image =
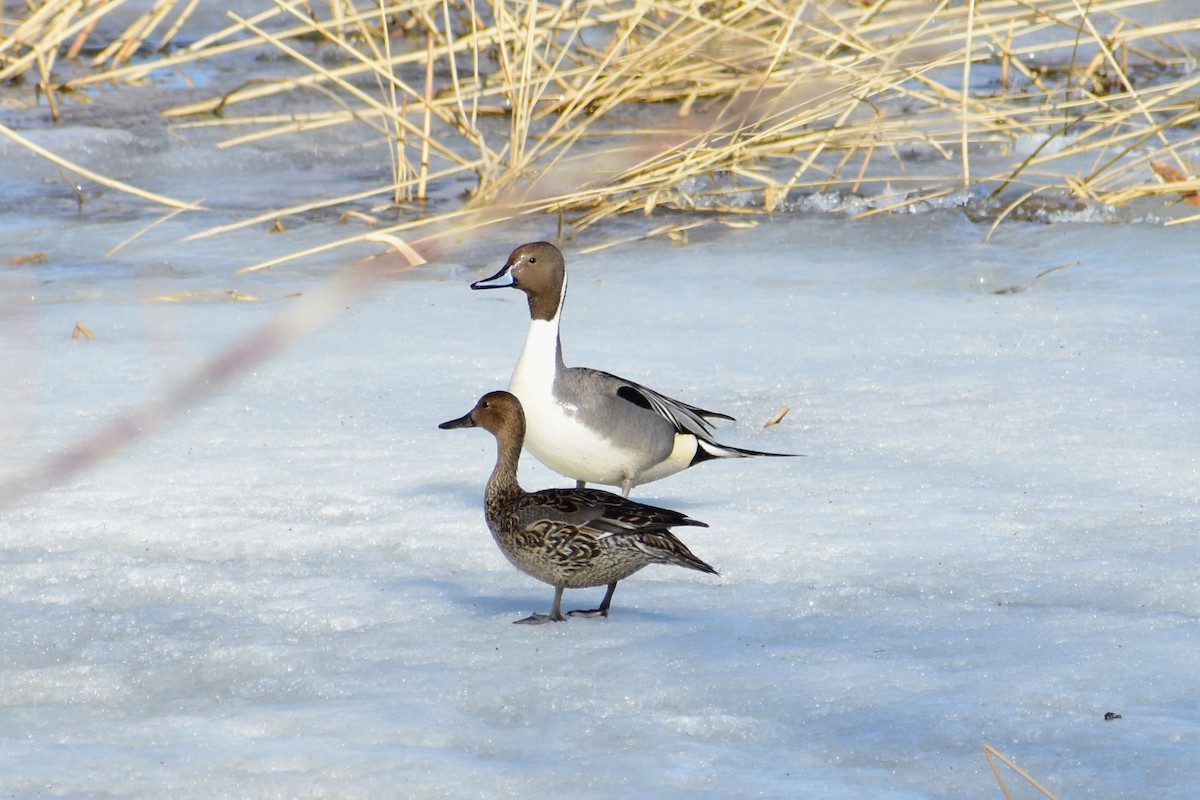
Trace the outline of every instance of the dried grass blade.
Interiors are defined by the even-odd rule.
[[[4,125],[0,123],[0,134],[64,169],[99,184],[162,205],[183,210],[203,209],[195,203],[178,200],[141,189],[112,178],[107,177],[59,156],[35,143]]]

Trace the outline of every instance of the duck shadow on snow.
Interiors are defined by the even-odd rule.
[[[402,595],[412,593],[426,598],[432,614],[442,613],[435,607],[439,600],[445,603],[443,612],[448,615],[464,614],[472,618],[503,623],[505,619],[511,623],[536,611],[544,611],[550,607],[553,587],[539,585],[518,589],[509,594],[488,591],[446,578],[412,577],[389,581],[384,586],[384,591]],[[689,607],[676,609],[668,608],[640,607],[636,588],[622,582],[615,597],[613,607],[608,618],[574,618],[565,623],[552,623],[541,627],[558,628],[565,625],[580,626],[614,624],[622,622],[653,622],[657,624],[685,624],[696,617],[705,604],[698,594]],[[603,596],[604,586],[569,590],[564,597],[564,610],[594,608]],[[631,605],[620,605],[623,591]],[[504,558],[497,552],[498,560]]]

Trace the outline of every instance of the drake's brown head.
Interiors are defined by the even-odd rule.
[[[562,294],[565,289],[565,263],[562,255],[556,246],[547,242],[534,242],[519,246],[510,255],[504,266],[494,275],[471,284],[471,289],[517,288],[527,295],[532,320],[551,320],[560,308]],[[508,274],[511,278],[509,283],[493,283]]]
[[[513,395],[506,391],[492,391],[480,398],[473,409],[462,417],[442,423],[437,427],[441,429],[480,427],[490,432],[498,438],[516,438],[523,439],[525,431],[525,417],[520,401]]]

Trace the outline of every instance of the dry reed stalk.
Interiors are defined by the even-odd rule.
[[[56,164],[62,169],[76,174],[82,177],[108,187],[146,200],[173,208],[189,210],[197,207],[196,203],[189,203],[147,191],[117,180],[100,175],[87,168],[56,155],[4,125],[0,124],[0,135],[8,138],[28,150]]]
[[[387,151],[391,162],[393,179],[392,200],[393,204],[398,206],[411,199],[411,194],[401,189],[411,169],[407,156],[407,135],[403,128],[397,125],[387,125],[387,137],[389,144]],[[375,58],[389,64],[392,58],[390,26],[387,15],[380,13],[379,20],[380,42],[377,44],[370,31],[360,25],[364,39],[372,49]],[[399,98],[394,83],[376,76],[376,85],[386,97],[393,114],[405,115],[407,111],[407,98]]]
[[[416,199],[423,201],[427,199],[427,190],[429,170],[429,145],[431,138],[433,89],[434,81],[434,40],[432,35],[427,35],[425,85],[423,100],[422,131],[420,157],[417,184]],[[399,176],[395,182],[399,183]]]
[[[984,755],[1006,799],[1012,800],[1012,796],[1001,774],[997,761],[1001,762],[1014,772],[1049,800],[1056,800],[1055,795],[1007,757],[988,744],[983,744]]]
[[[66,45],[70,59],[78,55],[98,21],[111,14],[123,5],[126,0],[102,0],[95,2],[80,0],[51,0],[30,5],[31,13],[12,30],[0,32],[0,81],[9,80],[33,68],[40,57],[52,62],[58,50]],[[152,32],[171,14],[179,0],[158,0],[151,9],[134,19],[121,35],[103,47],[93,63],[97,64],[111,57],[116,61],[126,60],[143,45]],[[181,13],[160,40],[158,47],[164,47],[178,31],[196,6],[197,0],[190,0]]]
[[[249,29],[312,70],[313,74],[321,76],[330,81],[338,88],[365,104],[372,111],[386,116],[397,124],[403,127],[410,133],[420,138],[423,131],[406,119],[396,114],[395,110],[377,100],[345,79],[303,55],[289,45],[270,34],[252,25],[246,25]],[[433,140],[429,143],[439,154],[461,165],[466,163],[462,157],[442,142]]]
[[[105,254],[104,258],[110,258],[131,243],[158,226],[187,211],[193,211],[202,208],[202,200],[188,206],[174,209],[137,231],[108,250]]]
[[[186,242],[212,237],[248,227],[253,227],[280,217],[286,217],[346,205],[391,193],[395,187],[389,186],[380,186],[351,194],[334,197],[322,197],[287,207],[274,209],[235,222],[212,227],[190,234],[182,240]],[[431,173],[430,179],[436,181],[458,174],[459,170],[452,169]],[[416,177],[410,177],[399,189],[415,188]],[[408,230],[411,226],[407,223],[396,230]],[[476,213],[464,209],[463,214]],[[349,244],[354,240],[341,243]]]

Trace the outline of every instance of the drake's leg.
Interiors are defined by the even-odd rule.
[[[606,593],[599,607],[592,610],[574,610],[568,613],[568,616],[593,617],[607,617],[612,598],[618,583],[614,581],[608,585]]]

